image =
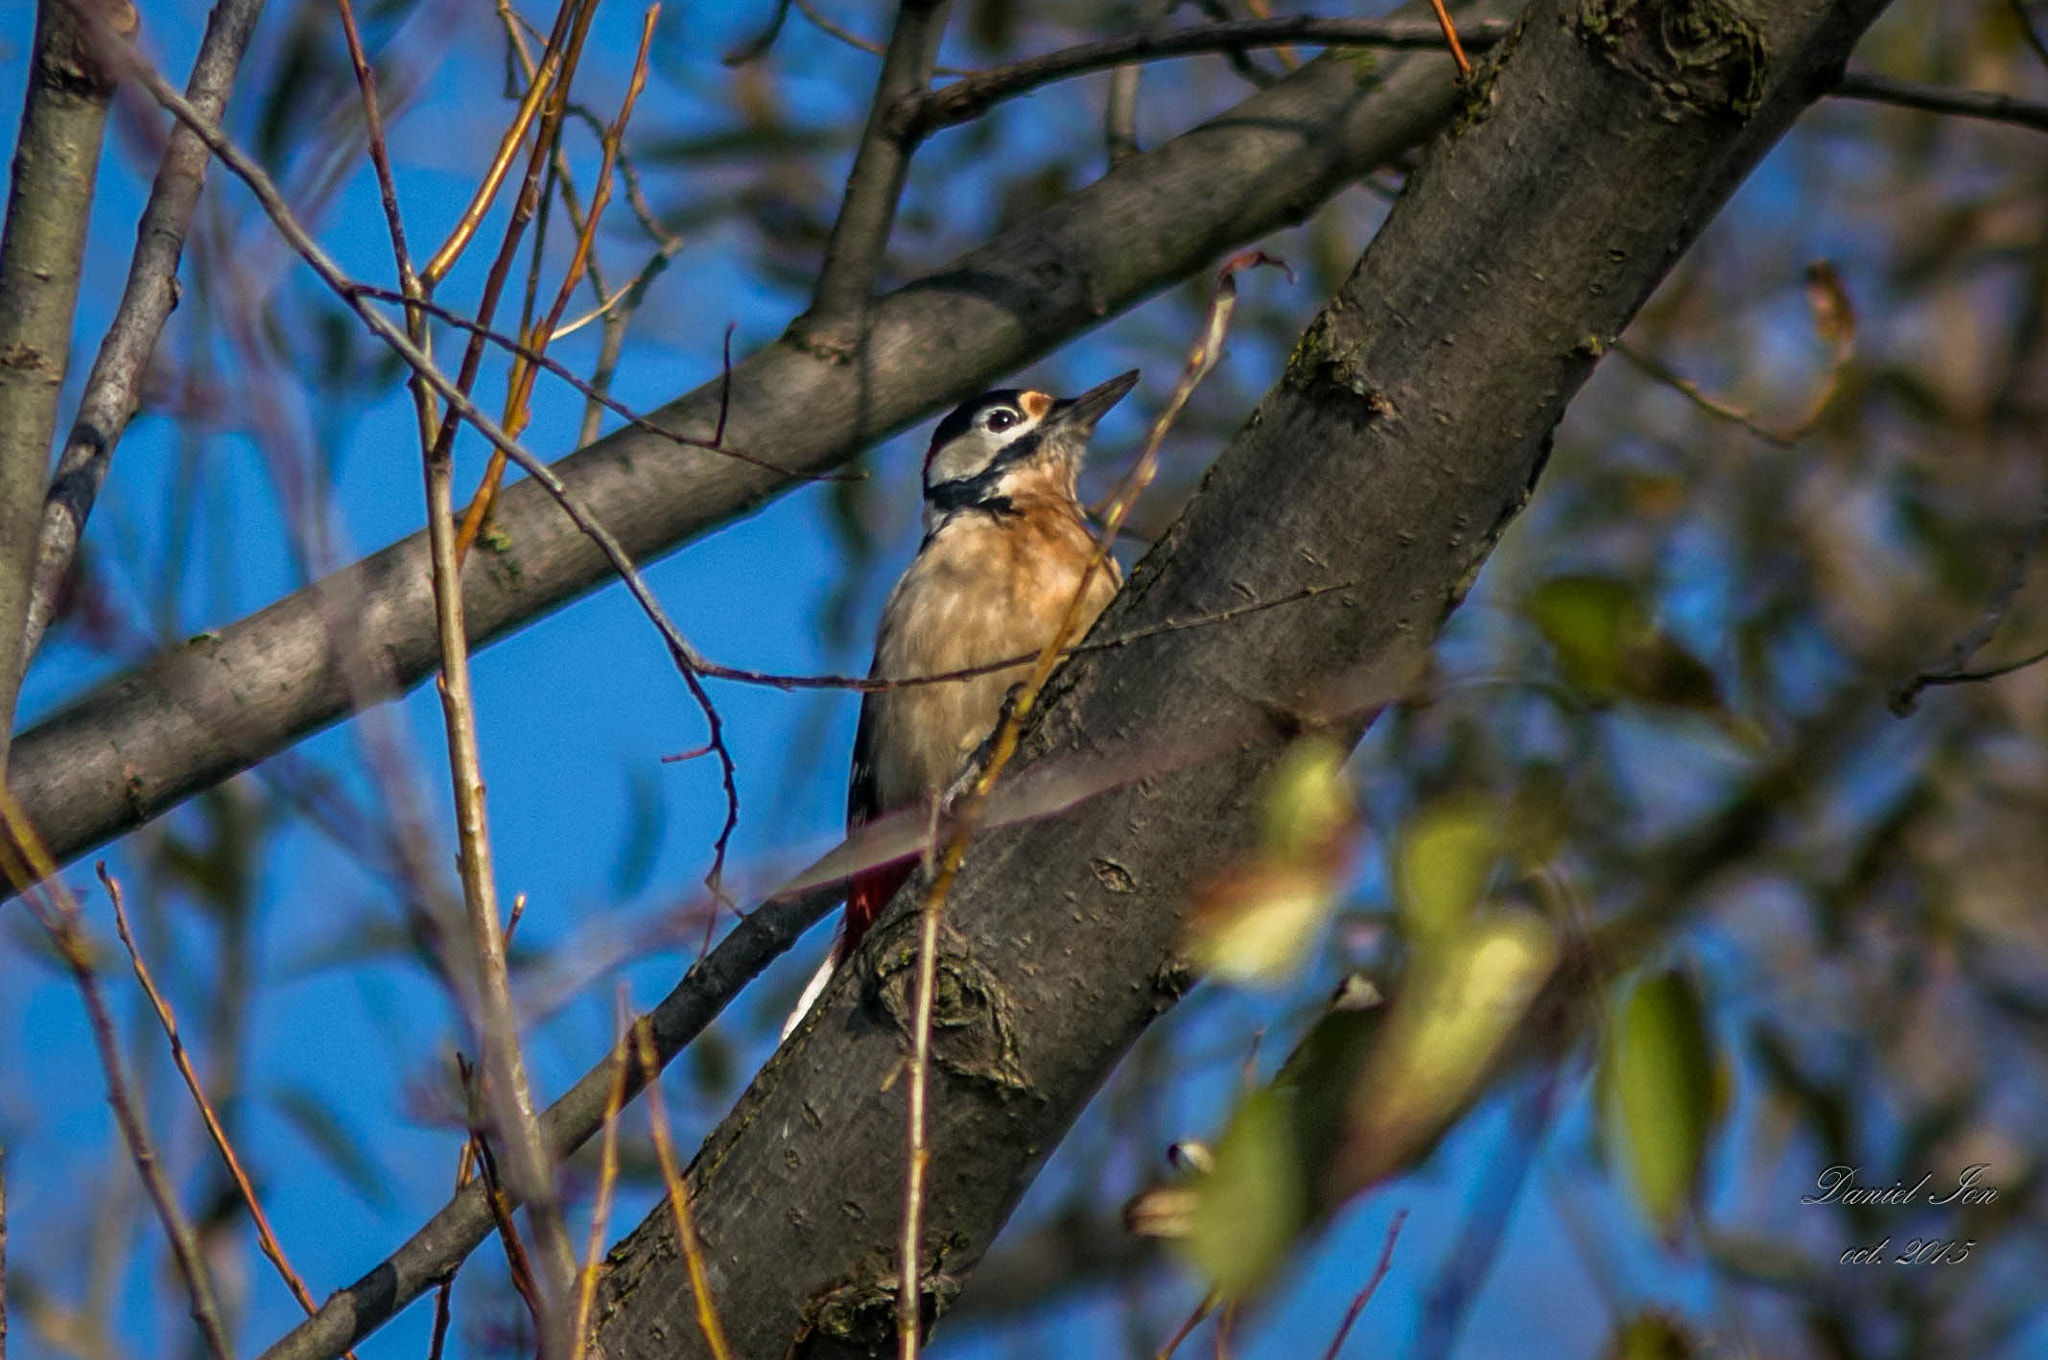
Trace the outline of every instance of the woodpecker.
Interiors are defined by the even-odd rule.
[[[917,554],[888,596],[877,636],[870,677],[900,679],[952,673],[1039,651],[1051,640],[1085,578],[1083,629],[1092,624],[1122,582],[1114,559],[1095,561],[1097,540],[1077,495],[1077,476],[1097,421],[1137,384],[1132,370],[1071,399],[1033,390],[1000,389],[965,402],[937,425],[923,464],[923,537]],[[930,804],[948,789],[966,761],[995,727],[1006,692],[1030,670],[1027,663],[990,674],[864,694],[853,750],[846,819],[850,833],[887,814]],[[916,865],[914,857],[862,870],[849,883],[844,923],[832,953],[810,983],[782,1031],[793,1029]]]

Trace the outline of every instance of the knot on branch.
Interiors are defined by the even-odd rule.
[[[804,1323],[790,1351],[793,1358],[848,1353],[882,1357],[896,1354],[896,1316],[899,1274],[888,1271],[874,1258],[864,1258],[855,1269],[854,1277],[810,1298],[804,1310]],[[928,1335],[934,1322],[956,1300],[961,1288],[959,1277],[935,1267],[920,1278],[920,1334]]]
[[[1731,0],[1670,0],[1664,4],[1645,0],[1583,0],[1575,23],[1579,36],[1617,68],[1650,81],[1667,101],[1698,114],[1724,113],[1747,119],[1761,101],[1768,51],[1754,23]]]
[[[998,977],[973,957],[965,938],[942,922],[935,971],[930,1052],[933,1062],[956,1075],[979,1079],[1005,1090],[1029,1090],[1030,1082],[1020,1063],[1014,1002]],[[872,948],[869,997],[907,1037],[912,1035],[919,946],[919,915],[912,911],[877,929],[888,932]]]

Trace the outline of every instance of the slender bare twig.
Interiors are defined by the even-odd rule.
[[[102,862],[96,863],[95,870],[112,903],[117,934],[128,953],[136,976],[165,1033],[175,1065],[195,1103],[204,1124],[257,1229],[260,1248],[309,1317],[318,1306],[279,1243],[248,1176],[208,1098],[180,1034],[174,1011],[155,983],[130,929],[121,887]]]
[[[41,0],[37,10],[24,107],[0,243],[0,772],[4,767],[16,696],[31,651],[26,647],[36,545],[47,488],[48,462],[67,359],[106,116],[117,79],[98,42],[100,31],[132,34],[138,19],[129,0]]]
[[[541,202],[541,181],[567,101],[567,91],[574,76],[598,0],[564,0],[541,63],[550,80],[522,179],[496,256],[489,267],[475,316],[480,325],[489,326],[526,229]],[[481,336],[472,332],[458,370],[456,384],[466,396],[476,382],[485,344]],[[431,456],[439,461],[450,458],[460,417],[451,406],[440,427]],[[424,279],[430,289],[438,278],[431,263]],[[527,106],[522,104],[519,115],[524,116]]]
[[[732,1351],[711,1294],[702,1245],[696,1234],[690,1210],[690,1193],[674,1152],[658,1078],[659,1065],[645,1023],[634,1025],[632,1035],[646,1091],[651,1131],[668,1201],[676,1226],[678,1243],[684,1256],[698,1323],[714,1360],[731,1360]]]
[[[867,123],[850,171],[841,207],[830,234],[804,328],[813,338],[850,351],[857,342],[888,241],[910,161],[912,142],[890,130],[891,111],[904,101],[922,94],[930,82],[949,7],[948,0],[900,0],[895,24],[883,62]]]
[[[639,1035],[630,1022],[625,985],[621,983],[615,999],[615,1038],[612,1053],[613,1077],[604,1108],[598,1176],[584,1258],[579,1277],[573,1328],[571,1360],[581,1360],[585,1352],[596,1286],[600,1275],[618,1169],[618,1124],[626,1099],[626,1078],[636,1056],[628,1047]],[[637,1054],[644,1074],[650,1052]]]
[[[1851,72],[1843,75],[1830,92],[1837,97],[1883,103],[1935,113],[2003,123],[2048,133],[2048,104],[1985,91],[1961,90],[1897,79],[1865,72]]]
[[[1324,1356],[1324,1360],[1338,1360],[1344,1344],[1362,1311],[1390,1270],[1393,1252],[1408,1212],[1405,1207],[1396,1211],[1386,1232],[1380,1255],[1373,1271],[1364,1285],[1353,1298]]]
[[[467,634],[456,554],[451,461],[438,442],[424,457],[434,596],[442,659],[441,692],[457,817],[460,871],[475,957],[478,1038],[482,1046],[483,1102],[506,1148],[511,1176],[539,1245],[544,1289],[537,1317],[544,1357],[566,1355],[564,1326],[574,1291],[574,1259],[527,1078],[512,1003],[494,871],[468,662]]]
[[[930,1152],[925,1142],[931,1022],[936,980],[939,923],[947,898],[996,781],[1017,749],[1019,736],[1063,651],[1075,641],[1085,624],[1091,578],[1107,562],[1119,528],[1155,473],[1163,438],[1194,390],[1217,362],[1236,298],[1235,273],[1242,269],[1279,262],[1254,249],[1234,256],[1220,268],[1207,321],[1174,390],[1154,422],[1136,462],[1112,498],[1092,556],[1054,634],[1040,652],[1027,678],[1011,692],[987,748],[989,753],[950,815],[952,824],[920,906],[920,938],[912,1018],[912,1053],[908,1064],[906,1158],[896,1322],[900,1360],[916,1360],[921,1336],[921,1229],[924,1175]]]
[[[1449,50],[1457,66],[1461,79],[1471,75],[1471,64],[1461,44],[1458,30],[1443,0],[1429,0]]]
[[[501,188],[516,155],[547,95],[554,88],[563,53],[563,42],[574,5],[572,0],[564,0],[545,46],[541,66],[506,129],[491,164],[467,208],[446,241],[421,272],[422,283],[430,292],[450,271],[475,234]]]
[[[208,160],[207,148],[188,128],[173,125],[137,229],[137,241],[123,295],[83,387],[80,402],[44,500],[23,655],[32,657],[50,620],[115,447],[139,401],[142,382],[164,324],[177,301],[177,265]],[[221,0],[212,11],[187,83],[187,98],[207,119],[218,120],[264,0]]]
[[[570,519],[600,549],[665,642],[687,688],[706,719],[709,738],[720,759],[728,812],[716,843],[707,882],[717,882],[738,816],[736,767],[723,739],[723,723],[699,673],[704,660],[674,625],[619,542],[568,489],[557,474],[508,435],[387,318],[368,304],[363,286],[350,279],[298,221],[267,174],[211,124],[200,118],[145,59],[128,44],[125,50],[135,76],[159,103],[198,131],[205,143],[249,188],[286,241],[336,295],[428,385],[449,404],[450,411],[480,432],[553,497]]]
[[[1412,49],[1443,49],[1445,34],[1434,20],[1384,19],[1323,19],[1301,16],[1235,21],[1154,32],[1140,32],[1064,49],[971,75],[940,88],[903,97],[888,112],[887,131],[904,142],[915,143],[938,129],[976,119],[996,103],[1062,79],[1161,58],[1294,44]],[[1464,34],[1475,49],[1498,42],[1513,26],[1506,20],[1474,20],[1467,23]]]
[[[718,439],[705,440],[683,435],[660,426],[541,351],[510,334],[483,325],[453,309],[427,300],[408,301],[401,291],[351,280],[344,285],[353,296],[414,307],[427,315],[472,334],[554,376],[585,397],[624,419],[628,424],[682,447],[701,449],[737,459],[793,479],[803,481],[859,481],[859,473],[808,473],[785,468],[771,461],[721,443]],[[557,339],[579,322],[554,333]]]
[[[1105,104],[1104,119],[1105,143],[1108,163],[1111,169],[1140,152],[1136,129],[1139,87],[1143,66],[1140,62],[1113,68]],[[1153,32],[1170,14],[1177,0],[1140,0],[1133,24],[1133,31],[1141,34]]]
[[[589,210],[582,222],[572,257],[544,321],[521,327],[529,348],[543,354],[556,332],[564,311],[593,259],[595,235],[611,196],[613,169],[631,113],[645,84],[649,52],[661,6],[654,4],[646,12],[639,48],[629,83],[617,117],[603,132],[601,160]],[[493,449],[478,492],[463,517],[457,539],[457,559],[459,563],[490,513],[506,466],[504,451]],[[522,358],[515,360],[506,398],[504,426],[515,437],[524,429],[536,376],[536,367]]]
[[[548,1309],[513,1219],[513,1207],[507,1196],[487,1136],[479,1129],[471,1133],[468,1146],[472,1162],[477,1168],[497,1234],[505,1250],[509,1278],[514,1290],[525,1305],[538,1333],[544,1340],[548,1333]]]
[[[232,1353],[196,1234],[170,1186],[148,1130],[138,1110],[122,1058],[114,1025],[99,986],[93,948],[83,929],[78,901],[55,875],[55,865],[11,792],[0,782],[0,875],[13,885],[48,936],[80,992],[107,1085],[107,1099],[139,1175],[161,1223],[190,1298],[190,1312],[213,1360],[230,1360]]]
[[[1204,1295],[1175,1332],[1154,1355],[1153,1360],[1169,1360],[1183,1342],[1192,1334],[1214,1309],[1220,1298],[1219,1294],[1212,1292]]]

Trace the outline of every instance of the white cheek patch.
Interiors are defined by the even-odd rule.
[[[928,487],[973,476],[987,465],[991,452],[980,439],[956,439],[934,457],[928,467],[925,480]]]

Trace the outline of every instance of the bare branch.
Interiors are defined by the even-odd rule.
[[[1300,44],[1346,47],[1440,50],[1447,46],[1444,31],[1435,20],[1407,19],[1336,20],[1303,16],[1234,21],[1161,32],[1141,32],[1070,48],[971,75],[936,90],[901,98],[890,111],[887,126],[893,136],[912,144],[940,129],[977,118],[995,104],[1065,78],[1170,57]],[[1461,32],[1471,47],[1485,47],[1504,37],[1512,24],[1504,19],[1468,19]]]
[[[473,1180],[390,1256],[354,1284],[330,1297],[314,1316],[263,1353],[262,1360],[333,1360],[451,1273],[492,1231],[492,1217],[482,1186]],[[840,900],[837,886],[765,903],[750,913],[642,1020],[651,1039],[659,1069],[681,1052],[755,977]],[[615,1084],[622,1090],[621,1102],[637,1097],[645,1080],[641,1063],[626,1058],[623,1078],[619,1073],[621,1050],[614,1049],[540,1116],[549,1151],[559,1162],[602,1128]]]
[[[230,1360],[232,1353],[196,1233],[169,1184],[151,1136],[140,1113],[122,1059],[114,1024],[99,987],[93,948],[83,928],[78,902],[55,875],[47,852],[14,796],[0,783],[0,876],[21,890],[24,902],[47,934],[80,993],[106,1082],[108,1101],[133,1162],[160,1221],[190,1299],[190,1313],[213,1360]],[[49,885],[41,894],[31,889],[40,879]]]
[[[1109,84],[1104,113],[1105,145],[1109,164],[1112,168],[1140,152],[1136,130],[1137,104],[1142,64],[1133,63],[1114,68]],[[1133,27],[1138,34],[1150,33],[1167,18],[1176,0],[1140,0]]]
[[[2048,105],[1993,92],[1954,89],[1861,72],[1851,72],[1843,75],[1830,92],[1837,97],[1876,102],[1936,113],[2004,123],[2048,133]]]
[[[130,0],[43,0],[38,4],[27,92],[0,241],[0,773],[4,773],[15,702],[30,652],[25,643],[37,536],[47,484],[50,450],[65,370],[106,115],[116,82],[97,41],[100,28],[133,34],[138,20]]]
[[[284,1253],[248,1177],[208,1097],[183,1042],[173,1010],[156,985],[130,929],[121,888],[102,862],[95,869],[112,902],[117,934],[130,957],[132,968],[166,1035],[176,1067],[225,1166],[257,1230],[260,1248],[308,1316],[317,1309],[312,1296]]]
[[[837,350],[852,350],[865,329],[865,315],[886,248],[911,158],[911,141],[892,132],[891,112],[903,101],[921,94],[930,82],[949,7],[948,0],[901,0],[865,131],[855,156],[841,208],[831,231],[809,314],[802,320],[804,334]]]
[[[159,336],[178,299],[177,272],[186,234],[203,182],[209,155],[203,143],[188,128],[174,123],[137,228],[137,241],[122,299],[95,358],[43,504],[23,653],[32,657],[48,625],[115,448],[134,410]],[[220,0],[212,11],[187,83],[186,97],[201,115],[218,122],[264,0]]]

